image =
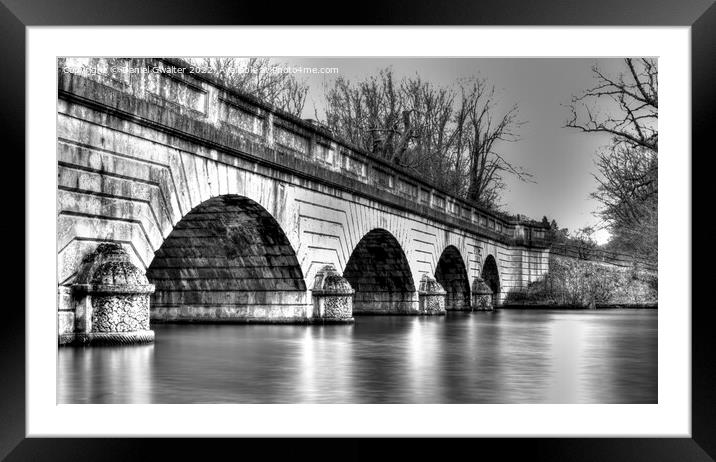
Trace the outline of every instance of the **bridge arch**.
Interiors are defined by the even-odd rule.
[[[414,280],[409,263],[404,251],[396,237],[388,231],[382,228],[375,228],[366,234],[357,244],[350,257],[343,272],[343,277],[348,280],[355,291],[353,306],[353,313],[357,315],[364,314],[392,314],[403,313],[416,310],[418,302]]]
[[[449,245],[443,251],[436,267],[435,278],[442,286],[446,292],[446,297],[445,306],[447,310],[470,310],[470,282],[468,278],[467,268],[459,251],[455,246]]]
[[[493,293],[493,306],[497,305],[499,301],[499,296],[501,289],[501,285],[498,267],[495,257],[489,253],[485,259],[482,267],[481,276],[485,283],[489,286]]]
[[[208,199],[196,206],[177,223],[157,251],[147,270],[147,277],[157,288],[150,301],[152,321],[239,321],[270,318],[281,320],[304,318],[307,301],[307,288],[296,254],[280,225],[269,212],[256,202],[244,196],[229,194]]]

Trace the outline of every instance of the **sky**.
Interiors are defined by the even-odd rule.
[[[316,111],[321,117],[325,108],[324,90],[339,75],[353,81],[360,81],[386,67],[392,67],[395,77],[416,76],[441,86],[453,85],[460,78],[480,77],[496,87],[500,104],[497,111],[505,112],[515,103],[519,108],[519,119],[525,123],[519,130],[520,141],[496,145],[496,150],[508,160],[523,167],[534,176],[533,182],[524,182],[512,177],[506,178],[507,187],[502,196],[503,207],[508,213],[525,215],[539,220],[544,216],[557,221],[560,227],[574,231],[585,226],[601,228],[593,237],[601,244],[608,240],[609,234],[596,214],[600,204],[589,196],[598,186],[592,175],[597,172],[594,163],[598,148],[609,144],[609,137],[601,134],[589,134],[563,127],[570,114],[567,106],[571,97],[595,85],[591,68],[595,63],[607,74],[615,75],[622,71],[623,59],[613,58],[598,59],[580,58],[378,58],[274,57],[272,61],[294,67],[338,67],[338,74],[321,74],[299,73],[293,75],[310,87],[302,118],[315,118]]]

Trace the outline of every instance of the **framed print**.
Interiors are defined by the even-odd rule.
[[[692,265],[692,246],[709,226],[692,226],[692,201],[708,196],[704,181],[692,180],[692,152],[703,151],[712,115],[713,31],[716,13],[709,1],[686,5],[584,4],[574,11],[546,2],[538,8],[460,2],[438,11],[422,1],[400,13],[365,4],[348,18],[329,18],[327,7],[308,17],[286,9],[206,3],[199,8],[117,5],[3,2],[5,58],[3,124],[25,157],[25,312],[7,309],[5,347],[4,454],[11,460],[70,458],[79,451],[96,458],[127,458],[137,449],[135,437],[172,437],[172,442],[144,439],[142,445],[197,452],[206,437],[309,437],[277,445],[275,457],[291,456],[296,447],[310,451],[319,436],[356,458],[369,452],[364,437],[470,437],[461,442],[543,459],[710,460],[714,454],[714,366],[709,309],[691,293],[710,272]],[[401,442],[422,451],[423,442],[414,438]],[[313,26],[288,26],[298,19]],[[175,437],[202,437],[190,443]]]

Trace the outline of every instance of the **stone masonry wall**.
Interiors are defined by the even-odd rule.
[[[147,271],[147,277],[157,286],[151,301],[153,321],[196,320],[214,316],[217,320],[248,319],[266,317],[286,319],[305,317],[305,299],[306,285],[296,256],[287,238],[277,223],[261,206],[250,200],[239,196],[227,195],[211,199],[194,209],[179,222],[157,252]]]
[[[604,263],[553,255],[550,258],[550,268],[546,275],[530,284],[524,290],[508,292],[504,304],[511,305],[543,305],[577,307],[642,306],[655,306],[658,301],[658,273],[637,268],[627,268]]]
[[[416,288],[410,266],[404,253],[396,239],[387,230],[373,230],[363,238],[353,252],[343,273],[343,277],[349,282],[355,291],[353,302],[353,313],[358,314],[377,314],[402,313],[416,311],[417,305]]]

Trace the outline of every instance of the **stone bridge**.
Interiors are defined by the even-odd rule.
[[[93,332],[148,330],[149,319],[137,320],[143,327],[117,327],[135,320],[106,294],[119,293],[128,300],[146,300],[152,322],[305,322],[328,319],[317,300],[335,290],[352,304],[352,314],[427,314],[420,297],[438,294],[447,310],[476,310],[481,294],[492,293],[490,304],[499,305],[508,291],[521,289],[547,271],[549,252],[541,223],[494,213],[449,195],[399,167],[343,142],[320,125],[297,118],[228,88],[206,74],[194,74],[184,61],[165,59],[66,59],[58,63],[57,159],[58,163],[57,219],[58,323],[60,342],[68,342]],[[114,257],[99,258],[101,243],[115,243]],[[101,304],[105,318],[96,317]],[[94,303],[86,297],[94,292]]]

